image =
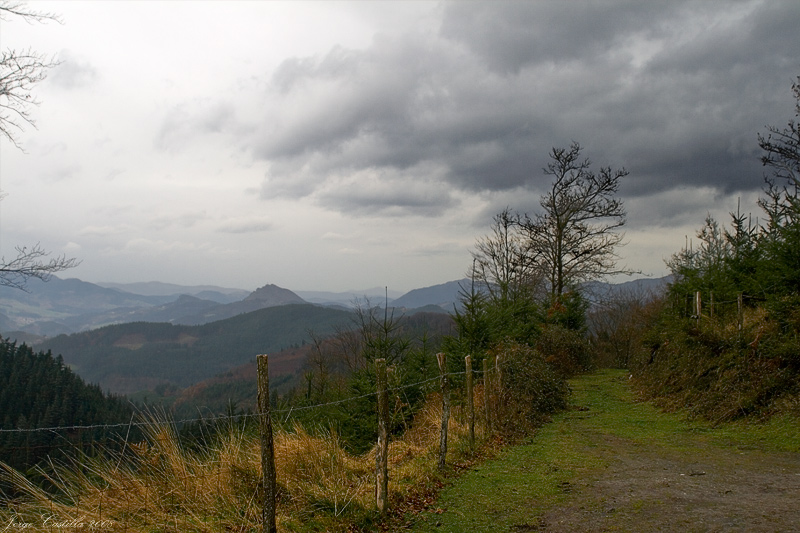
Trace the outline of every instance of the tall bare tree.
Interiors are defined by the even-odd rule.
[[[0,138],[4,138],[16,147],[20,148],[16,135],[23,130],[26,124],[35,127],[35,122],[31,114],[31,107],[38,103],[31,93],[34,86],[45,78],[49,69],[57,65],[58,61],[30,49],[24,50],[7,49],[0,51]],[[72,268],[78,264],[76,259],[63,256],[48,259],[49,253],[37,244],[31,247],[16,247],[16,256],[8,260],[4,257],[0,258],[0,286],[7,286],[25,290],[26,282],[31,278],[47,281],[54,273]],[[61,23],[60,17],[54,13],[36,11],[28,8],[25,3],[8,0],[0,0],[0,22],[17,17],[29,23],[55,21]]]
[[[553,148],[550,153],[551,162],[544,169],[545,174],[553,177],[554,181],[540,201],[543,211],[532,216],[525,215],[520,223],[525,232],[531,258],[547,274],[552,298],[557,299],[570,287],[579,283],[618,273],[631,273],[627,270],[617,268],[618,257],[616,250],[623,242],[624,235],[619,230],[625,223],[626,214],[622,200],[617,197],[620,179],[628,175],[628,170],[603,167],[596,172],[591,169],[591,161],[581,156],[582,147],[574,141],[569,148]]]

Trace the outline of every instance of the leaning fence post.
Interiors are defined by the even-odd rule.
[[[376,505],[379,512],[384,513],[387,508],[388,484],[388,396],[386,364],[385,359],[375,359],[376,371],[377,399],[378,436],[376,455]]]
[[[257,396],[259,416],[259,429],[261,444],[263,480],[264,495],[262,513],[262,531],[269,533],[276,533],[276,478],[274,452],[270,407],[268,364],[268,355],[263,354],[257,356],[258,383],[258,392]]]
[[[442,399],[443,410],[442,417],[442,422],[440,438],[440,443],[439,460],[438,465],[439,469],[444,469],[446,465],[447,443],[447,435],[449,423],[450,409],[449,384],[447,377],[446,355],[443,353],[437,353],[437,361],[439,366],[441,379]]]
[[[465,381],[466,395],[467,413],[469,428],[469,438],[470,448],[474,447],[475,441],[475,416],[473,390],[473,376],[471,355],[467,355],[465,358]]]

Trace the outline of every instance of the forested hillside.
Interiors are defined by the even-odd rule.
[[[349,312],[303,304],[267,308],[200,326],[180,326],[164,323],[149,323],[141,322],[115,325],[77,334],[59,336],[42,343],[42,348],[62,355],[65,362],[88,382],[97,383],[104,389],[123,394],[152,389],[161,384],[170,384],[183,388],[253,360],[257,354],[275,352],[308,342],[312,330],[320,335],[326,335],[350,321],[352,316]]]
[[[65,365],[61,357],[53,357],[50,352],[35,352],[29,347],[0,339],[0,410],[2,423],[0,435],[0,460],[18,468],[29,467],[56,450],[91,443],[97,444],[117,435],[114,431],[92,430],[68,430],[57,432],[43,431],[31,432],[7,431],[40,428],[82,426],[105,424],[126,423],[131,420],[132,408],[127,401],[118,397],[105,395],[97,385],[88,385]]]

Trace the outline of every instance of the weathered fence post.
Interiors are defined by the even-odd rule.
[[[740,336],[743,326],[743,293],[738,293],[737,298],[737,330]]]
[[[262,513],[262,531],[269,533],[276,533],[276,478],[273,439],[270,409],[269,380],[268,371],[268,355],[263,354],[257,356],[258,386],[258,392],[257,397],[259,417],[259,429],[261,444],[263,480],[264,495]]]
[[[714,316],[714,295],[713,291],[710,292],[709,305],[709,315],[712,320]]]
[[[475,416],[473,390],[473,376],[471,355],[467,355],[465,358],[465,378],[466,398],[467,414],[469,429],[469,438],[470,448],[473,448],[475,443]]]
[[[484,378],[484,407],[486,422],[486,427],[487,437],[492,434],[492,424],[491,401],[491,382],[489,372],[489,366],[488,357],[483,359],[482,365]]]
[[[493,359],[495,370],[493,374],[493,389],[495,393],[495,413],[502,413],[504,406],[502,390],[502,371],[500,366],[501,356],[499,355]]]
[[[375,359],[376,371],[377,399],[378,439],[376,453],[376,505],[379,512],[384,513],[387,509],[388,487],[388,417],[389,409],[387,380],[386,359]]]
[[[697,326],[699,327],[700,325],[702,305],[701,304],[701,292],[697,290],[695,297],[695,307],[697,322]]]
[[[449,423],[450,409],[449,384],[447,374],[446,355],[443,353],[437,353],[436,357],[440,369],[443,413],[442,414],[442,422],[440,438],[440,445],[438,467],[440,469],[444,469],[446,465],[447,443],[447,436]]]

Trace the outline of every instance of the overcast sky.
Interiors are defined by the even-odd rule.
[[[548,180],[542,172],[550,148],[578,141],[594,164],[629,169],[621,193],[628,211],[623,264],[657,277],[666,274],[664,259],[681,248],[710,212],[725,222],[740,198],[743,211],[759,214],[755,203],[764,181],[756,135],[768,125],[784,126],[795,114],[790,86],[800,72],[800,1],[561,1],[513,2],[31,2],[31,8],[59,13],[65,23],[32,24],[12,19],[0,23],[1,49],[30,47],[62,61],[34,91],[41,104],[32,111],[38,126],[18,135],[24,152],[0,140],[0,249],[8,259],[16,245],[36,244],[83,260],[80,266],[63,275],[93,282],[158,281],[255,289],[270,282],[294,290],[344,290],[386,286],[398,292],[462,278],[469,266],[471,246],[488,230],[492,215],[506,207],[532,213]]]

